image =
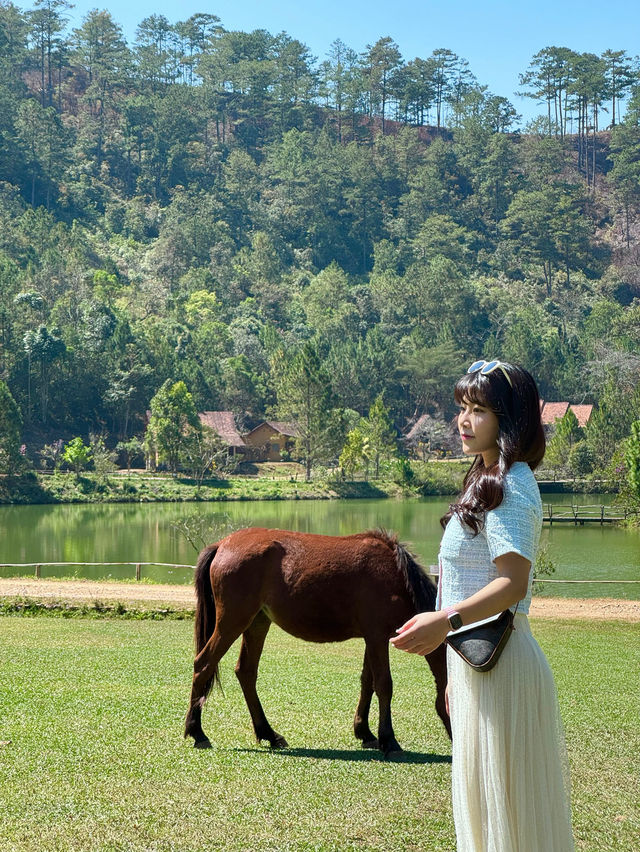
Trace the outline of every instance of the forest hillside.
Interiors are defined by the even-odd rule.
[[[35,463],[43,444],[99,433],[109,446],[142,433],[155,394],[182,382],[198,411],[234,411],[239,428],[248,429],[265,419],[301,419],[301,400],[312,388],[323,431],[316,458],[336,458],[349,432],[381,400],[396,431],[405,431],[424,413],[437,425],[452,416],[452,383],[477,357],[497,357],[524,365],[536,375],[544,399],[594,404],[587,466],[603,468],[614,459],[640,410],[640,83],[636,60],[614,49],[600,56],[552,46],[523,59],[522,90],[540,104],[540,118],[523,129],[509,99],[487,91],[462,58],[443,48],[407,62],[388,36],[358,55],[337,39],[324,61],[314,59],[304,44],[285,33],[227,31],[215,15],[199,14],[178,23],[156,15],[141,21],[133,45],[107,11],[92,10],[77,29],[67,27],[65,0],[40,0],[29,10],[0,1],[0,386],[0,416],[20,425],[11,439]]]

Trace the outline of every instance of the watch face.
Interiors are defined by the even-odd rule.
[[[461,617],[459,613],[453,612],[448,616],[448,620],[452,631],[454,631],[459,629],[463,626]]]

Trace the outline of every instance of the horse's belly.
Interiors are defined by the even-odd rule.
[[[312,613],[297,612],[294,618],[291,613],[280,612],[277,608],[266,606],[262,608],[273,623],[289,634],[306,641],[315,642],[338,642],[362,636],[362,632],[355,625],[336,614],[329,613],[325,610]]]

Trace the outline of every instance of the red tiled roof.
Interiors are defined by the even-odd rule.
[[[542,409],[541,417],[543,425],[552,425],[566,414],[569,408],[573,411],[581,428],[586,426],[592,414],[593,405],[587,404],[570,404],[566,402],[546,402]]]
[[[587,404],[579,405],[575,404],[571,404],[570,407],[573,412],[576,416],[579,426],[583,428],[588,424],[593,409],[593,405]]]
[[[553,425],[557,420],[561,419],[566,413],[569,407],[569,402],[546,402],[541,413],[541,417],[543,425]]]
[[[239,447],[245,446],[245,442],[237,430],[235,423],[233,412],[229,411],[207,411],[199,413],[199,417],[202,424],[213,429],[228,446]]]

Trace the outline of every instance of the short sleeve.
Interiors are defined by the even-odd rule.
[[[486,537],[491,560],[511,552],[517,553],[533,563],[535,559],[541,524],[541,509],[538,489],[534,479],[532,484],[528,479],[510,470],[505,479],[503,501],[497,508],[486,513],[483,533]]]

